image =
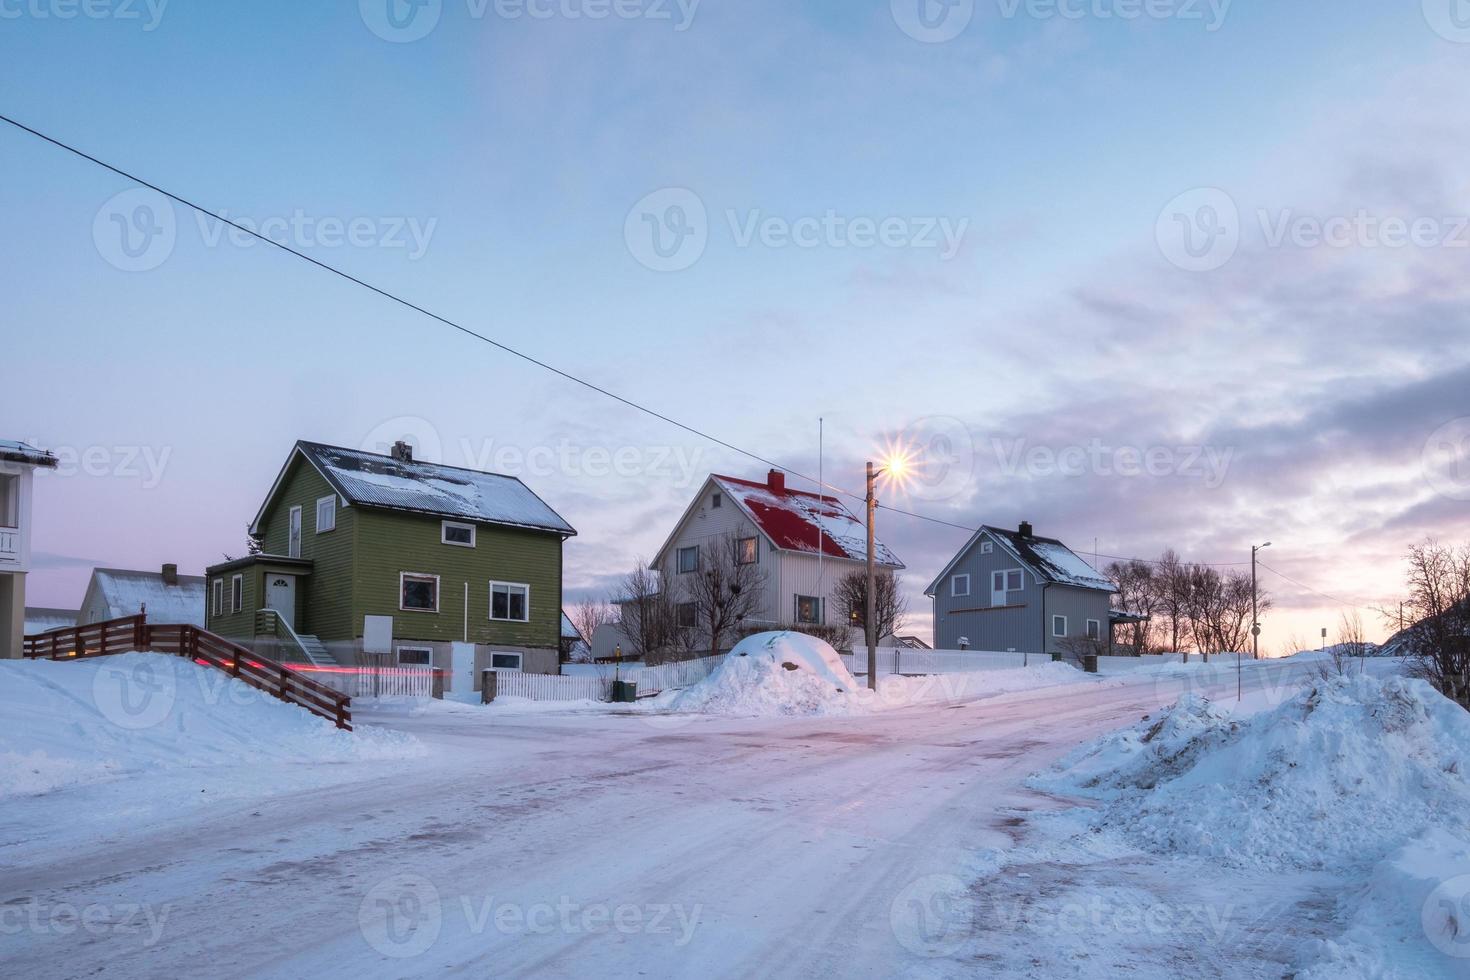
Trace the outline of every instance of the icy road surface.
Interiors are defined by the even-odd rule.
[[[911,707],[869,716],[775,721],[549,712],[515,715],[485,709],[359,713],[357,720],[411,731],[431,748],[428,759],[349,764],[329,787],[285,788],[210,805],[178,806],[188,774],[129,795],[117,783],[7,801],[0,809],[0,961],[9,977],[271,976],[320,978],[377,976],[740,977],[1018,975],[1043,976],[1280,976],[1292,946],[1330,906],[1320,881],[1228,879],[1183,860],[1079,850],[1053,825],[1069,803],[1026,788],[1025,777],[1093,736],[1132,723],[1201,684],[1149,673],[1112,681]],[[1247,708],[1277,703],[1298,689],[1302,666],[1247,665]],[[1078,890],[1098,907],[1073,921],[1024,914],[1050,895]],[[1234,701],[1234,672],[1214,672],[1207,693]],[[964,916],[953,905],[955,887],[968,890]]]

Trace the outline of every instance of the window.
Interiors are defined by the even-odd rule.
[[[232,577],[231,584],[231,613],[238,613],[242,611],[244,606],[243,587],[243,574],[237,574]]]
[[[397,661],[400,666],[423,666],[432,667],[433,652],[431,647],[401,646],[397,648]]]
[[[1088,639],[1095,640],[1100,639],[1100,621],[1096,619],[1088,619],[1086,622],[1086,634]]]
[[[223,600],[224,584],[223,579],[216,579],[212,581],[211,602],[211,615],[216,616],[221,615],[223,610]]]
[[[980,546],[980,553],[983,555],[993,554],[994,548],[993,542],[987,540],[982,542]]]
[[[335,494],[317,499],[315,513],[316,533],[321,534],[335,529],[336,498]]]
[[[439,596],[439,576],[404,572],[400,574],[400,609],[406,611],[418,611],[437,612]]]
[[[526,622],[529,618],[529,586],[524,584],[490,582],[490,620]]]
[[[738,539],[736,550],[737,562],[741,565],[749,565],[758,563],[758,538],[754,537]]]
[[[522,667],[522,657],[521,653],[505,652],[491,652],[491,668],[497,670],[521,671]]]
[[[301,554],[302,512],[302,506],[293,506],[289,512],[288,545],[288,556],[292,558],[299,558]]]
[[[722,507],[722,494],[717,492],[712,495],[711,506],[714,509],[718,509]]]
[[[795,599],[795,616],[797,624],[808,625],[819,625],[823,623],[822,608],[822,601],[819,597],[803,596],[797,595]]]
[[[971,576],[968,574],[960,574],[954,576],[952,580],[952,597],[968,597],[971,593]]]
[[[1055,615],[1053,618],[1052,633],[1054,637],[1065,637],[1068,635],[1067,630],[1067,617],[1062,615]]]
[[[698,571],[699,557],[699,547],[679,548],[677,554],[677,569],[679,573],[690,573]]]
[[[0,527],[14,528],[19,526],[19,505],[20,477],[14,474],[0,474]]]
[[[470,524],[448,521],[443,521],[441,525],[441,543],[464,547],[472,548],[476,547],[476,527]]]
[[[1010,604],[1010,593],[1019,592],[1024,588],[1023,573],[1019,570],[998,570],[992,573],[992,605],[1001,606]]]
[[[681,603],[676,606],[677,624],[680,628],[692,628],[696,626],[698,612],[696,603]]]

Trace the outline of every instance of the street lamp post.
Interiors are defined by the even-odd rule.
[[[876,494],[876,470],[873,462],[868,461],[866,471],[866,518],[867,526],[866,571],[865,636],[867,647],[868,688],[876,693],[877,687],[875,616],[876,608],[875,596],[876,588],[875,563],[875,531],[874,526],[877,503]]]

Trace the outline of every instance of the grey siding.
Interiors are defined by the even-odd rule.
[[[1067,618],[1067,639],[1081,639],[1086,637],[1086,621],[1093,618],[1099,622],[1099,639],[1106,644],[1108,637],[1108,614],[1110,606],[1110,596],[1098,590],[1084,589],[1069,586],[1053,585],[1046,590],[1045,613],[1045,632],[1047,643],[1046,652],[1064,652],[1064,639],[1053,637],[1051,620],[1054,616],[1061,615]]]

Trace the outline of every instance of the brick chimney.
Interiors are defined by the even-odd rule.
[[[173,563],[166,563],[162,565],[161,573],[164,584],[170,586],[176,586],[178,583],[178,571],[177,564]]]
[[[394,443],[391,450],[391,454],[392,458],[398,461],[408,463],[413,462],[413,449],[411,445],[401,440]]]
[[[778,494],[784,494],[786,489],[784,472],[776,469],[771,469],[768,474],[768,487],[772,493]]]
[[[1034,536],[1034,528],[1030,521],[1021,521],[1019,528],[1019,535],[1024,538],[1030,538]]]

